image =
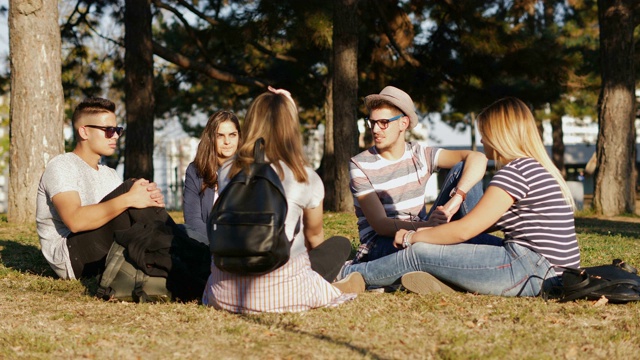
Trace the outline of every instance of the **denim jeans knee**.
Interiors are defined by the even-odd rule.
[[[458,163],[451,168],[448,173],[443,184],[440,192],[434,203],[428,212],[428,214],[425,206],[419,215],[421,219],[426,220],[437,207],[446,204],[450,198],[450,193],[457,185],[464,169],[465,161]],[[459,211],[452,217],[452,220],[457,220],[463,217],[473,209],[479,201],[483,194],[483,189],[482,180],[473,186],[467,193],[467,197],[460,207]]]

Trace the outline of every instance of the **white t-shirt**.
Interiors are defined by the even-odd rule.
[[[287,200],[288,210],[285,222],[285,232],[288,238],[292,239],[295,231],[298,230],[292,244],[290,252],[291,257],[307,252],[303,231],[302,216],[303,210],[309,208],[314,208],[320,205],[324,198],[324,186],[322,180],[314,170],[309,167],[305,167],[308,179],[308,183],[301,183],[297,182],[293,173],[287,165],[281,162],[281,165],[284,172],[284,179],[282,183]],[[220,170],[218,178],[218,184],[219,192],[222,192],[230,180],[228,176],[231,166],[223,166]]]
[[[107,195],[123,182],[115,170],[104,165],[99,165],[97,170],[93,168],[82,159],[74,153],[70,152],[55,157],[48,163],[42,176],[38,187],[36,217],[37,229],[40,240],[42,252],[49,264],[59,277],[66,279],[76,279],[71,266],[68,249],[66,241],[71,232],[61,219],[55,208],[51,199],[55,195],[63,192],[74,191],[78,193],[81,201],[81,206],[93,205],[99,202]]]
[[[296,228],[300,229],[293,241],[290,260],[281,267],[267,274],[256,276],[243,276],[221,271],[212,262],[211,273],[203,295],[203,304],[238,313],[279,312],[297,312],[325,306],[337,305],[348,298],[342,296],[340,291],[311,269],[310,262],[305,244],[302,223],[298,224],[304,209],[314,208],[320,205],[324,197],[324,187],[321,179],[311,168],[307,167],[308,183],[298,183],[289,167],[282,163],[284,173],[283,187],[286,195],[288,206],[285,229],[288,238],[292,237]],[[221,171],[217,180],[221,193],[229,181],[228,168]]]

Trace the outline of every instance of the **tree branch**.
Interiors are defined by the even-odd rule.
[[[168,4],[163,3],[159,0],[153,0],[154,5],[159,8],[169,11],[175,15],[183,24],[189,35],[195,42],[197,47],[200,51],[205,59],[211,59],[214,57],[209,56],[207,52],[192,26],[188,22],[177,9],[168,5]]]
[[[410,64],[415,67],[421,66],[420,65],[419,61],[414,58],[405,52],[397,43],[391,29],[385,16],[384,11],[381,6],[381,2],[377,1],[373,1],[373,3],[380,16],[383,21],[380,22],[383,24],[385,34],[388,38],[393,48],[397,51],[401,58],[402,58]]]
[[[261,52],[277,59],[286,61],[291,62],[295,62],[299,61],[296,58],[286,55],[276,53],[262,45],[256,41],[252,41],[249,43]]]
[[[640,25],[640,2],[637,2],[637,1],[632,4],[632,9],[633,22],[634,28]]]
[[[267,87],[263,81],[254,78],[235,75],[215,68],[205,63],[194,61],[181,54],[170,51],[155,41],[153,43],[153,48],[154,54],[159,56],[165,60],[170,62],[184,69],[197,71],[214,79],[226,82],[250,86]]]
[[[181,21],[191,37],[195,40],[197,46],[206,59],[213,59],[214,57],[208,55],[208,53],[196,35],[194,30],[188,22],[176,8],[164,3],[160,0],[153,0],[153,2],[156,7],[164,9],[172,13]],[[297,62],[298,60],[293,57],[276,53],[256,41],[250,41],[250,44],[253,46],[259,51],[267,55],[280,60],[291,62]],[[200,12],[191,5],[182,0],[179,3],[187,8],[201,18],[207,21],[212,25],[219,25],[218,21],[211,18]]]
[[[79,10],[79,8],[81,1],[79,0],[76,3],[76,5],[71,13],[68,17],[66,22],[61,26],[61,32],[63,33],[69,29],[77,25],[78,21],[71,23],[73,17],[76,13],[80,13],[82,19],[83,15]]]
[[[212,25],[213,26],[219,25],[219,22],[215,19],[210,17],[196,9],[196,8],[184,0],[177,0],[178,3],[183,6],[202,19],[206,21]]]

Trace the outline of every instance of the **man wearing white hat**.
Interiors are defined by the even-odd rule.
[[[367,123],[371,130],[375,145],[352,158],[350,162],[350,187],[353,194],[361,244],[353,263],[373,260],[400,250],[393,246],[395,233],[400,229],[414,230],[420,227],[435,226],[465,215],[477,202],[482,195],[482,180],[486,170],[487,159],[483,153],[465,150],[448,150],[425,146],[418,143],[405,141],[406,132],[417,125],[418,119],[412,99],[406,92],[392,86],[387,86],[378,94],[369,95],[365,99],[365,104],[370,114]],[[446,179],[441,192],[429,213],[425,210],[424,198],[427,182],[432,173],[440,169],[452,169]]]

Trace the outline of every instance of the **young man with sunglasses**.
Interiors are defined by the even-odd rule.
[[[350,162],[350,187],[353,194],[361,244],[355,257],[354,263],[374,260],[399,250],[393,246],[395,233],[400,229],[415,230],[421,227],[432,227],[462,216],[472,209],[482,195],[481,181],[485,173],[487,160],[483,153],[463,150],[454,151],[425,146],[416,142],[405,142],[406,133],[417,125],[418,120],[413,101],[406,92],[388,85],[380,93],[367,96],[364,101],[370,115],[367,120],[375,145],[352,158]],[[429,176],[440,169],[451,169],[436,202],[428,213],[424,203],[426,186]]]
[[[114,102],[99,98],[88,98],[78,105],[74,112],[72,122],[77,143],[73,151],[56,156],[48,163],[40,181],[37,198],[36,222],[43,254],[57,275],[65,280],[100,275],[104,269],[106,256],[114,240],[115,231],[128,229],[136,219],[167,220],[172,221],[164,209],[164,197],[155,184],[144,179],[122,181],[114,169],[100,164],[101,156],[111,156],[115,151],[119,137],[123,132],[123,127],[117,127]],[[135,213],[129,209],[146,209]]]

